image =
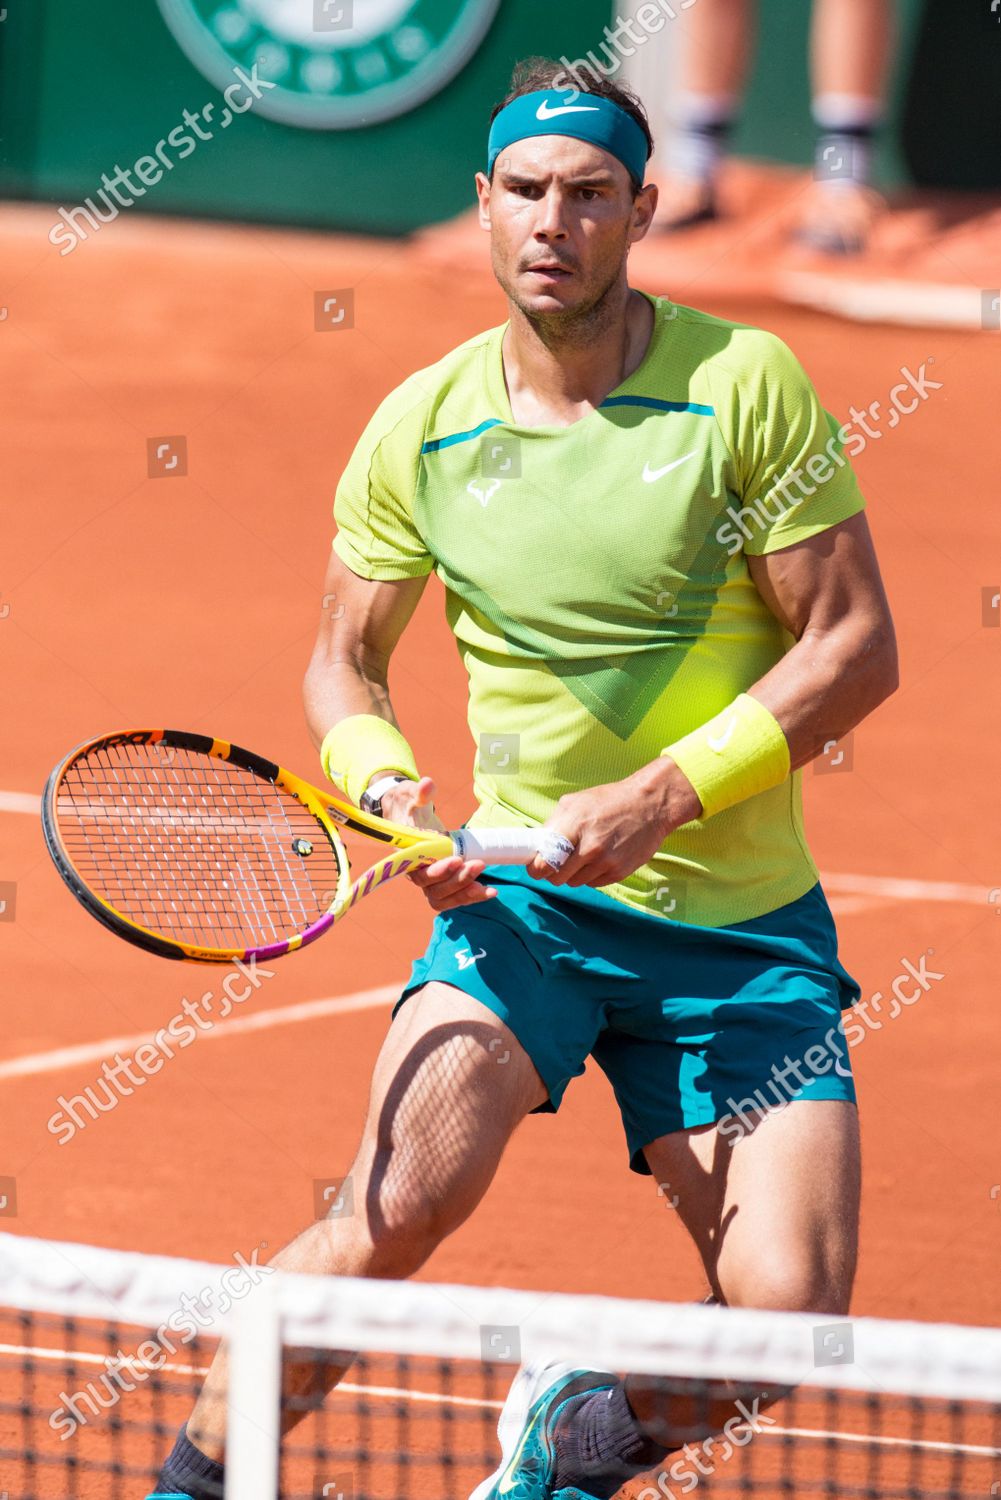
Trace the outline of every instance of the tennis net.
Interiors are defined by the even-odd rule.
[[[932,1500],[1001,1494],[1001,1331],[865,1319],[840,1319],[484,1288],[319,1279],[270,1272],[249,1254],[226,1267],[0,1235],[0,1495],[6,1500],[137,1500],[148,1492],[224,1331],[231,1350],[227,1500],[462,1500],[497,1463],[496,1419],[519,1361],[551,1358],[650,1378],[676,1434],[678,1450],[628,1489],[639,1500],[690,1494]],[[301,1420],[279,1444],[280,1413],[295,1407]],[[357,1350],[341,1384],[327,1395],[333,1373],[347,1364]]]

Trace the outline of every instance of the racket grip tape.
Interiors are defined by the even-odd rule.
[[[554,869],[561,869],[574,851],[574,846],[566,839],[545,829],[503,828],[466,829],[451,834],[455,851],[465,859],[482,859],[489,865],[526,865],[537,852]]]

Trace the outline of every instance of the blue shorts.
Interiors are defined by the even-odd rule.
[[[440,980],[480,1000],[509,1027],[534,1064],[550,1095],[542,1110],[556,1111],[568,1084],[592,1056],[611,1082],[621,1112],[633,1170],[649,1174],[642,1148],[667,1133],[722,1122],[719,1128],[748,1128],[768,1111],[797,1098],[854,1101],[855,1093],[840,1012],[860,999],[860,987],[839,962],[834,921],[819,882],[795,902],[755,919],[715,929],[648,915],[591,888],[553,887],[514,867],[491,867],[482,878],[498,889],[494,899],[437,915],[426,954],[416,962],[397,1008],[421,985]]]

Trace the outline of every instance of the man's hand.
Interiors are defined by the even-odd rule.
[[[466,861],[456,855],[436,862],[410,874],[407,878],[423,890],[432,909],[437,912],[486,900],[496,895],[496,889],[482,885],[477,878],[486,867],[483,860]],[[448,831],[434,812],[433,805],[435,786],[432,778],[424,777],[418,782],[401,782],[390,788],[382,798],[383,816],[388,820],[400,824],[444,833]]]
[[[527,867],[531,876],[559,885],[600,887],[623,880],[650,860],[671,832],[701,814],[701,804],[691,785],[672,759],[663,756],[626,779],[562,797],[545,827],[574,843],[575,852],[558,872],[537,855]]]

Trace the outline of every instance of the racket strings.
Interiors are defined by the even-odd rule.
[[[337,857],[322,824],[285,789],[236,764],[184,747],[128,743],[97,746],[67,768],[58,790],[56,814],[63,843],[80,876],[94,892],[131,921],[167,937],[200,946],[243,948],[280,940],[308,927],[331,902],[339,873]]]

